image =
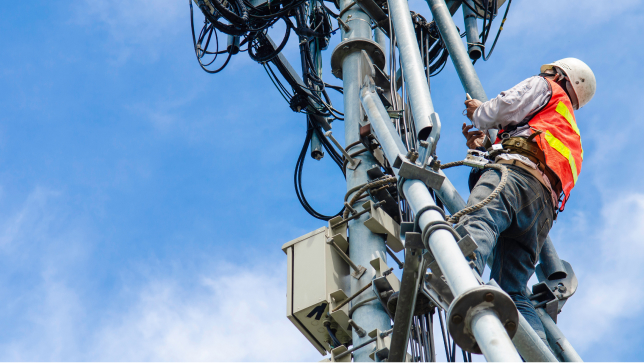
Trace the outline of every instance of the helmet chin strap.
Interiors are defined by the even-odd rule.
[[[579,106],[578,100],[576,94],[568,77],[560,68],[556,67],[552,67],[544,72],[546,74],[550,76],[554,76],[554,81],[559,83],[566,92],[572,104],[574,110],[578,110]]]

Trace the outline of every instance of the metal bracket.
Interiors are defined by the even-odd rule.
[[[454,299],[454,297],[449,287],[442,277],[436,274],[432,273],[426,273],[425,278],[425,283],[421,291],[426,295],[432,300],[434,301],[435,305],[439,306],[445,310],[449,309],[449,306]]]
[[[559,301],[556,295],[551,289],[545,282],[541,282],[541,283],[533,285],[532,289],[533,293],[529,298],[533,303],[536,309],[541,308],[545,308],[545,310],[555,323],[557,322],[557,317],[559,310]],[[557,291],[557,286],[555,286],[554,290]]]
[[[390,335],[383,336],[382,332],[378,328],[368,333],[369,337],[376,338],[376,347],[374,351],[369,356],[372,360],[377,361],[384,361],[389,355],[389,350],[391,343],[391,339]],[[378,359],[375,358],[378,357]]]
[[[543,267],[540,263],[535,270],[538,279],[541,283],[545,283],[558,299],[561,300],[569,298],[576,292],[578,285],[578,281],[574,272],[570,264],[566,260],[561,260],[562,263],[566,272],[566,277],[559,279],[555,279],[551,280],[547,279],[543,271]]]
[[[394,118],[398,119],[402,117],[404,111],[400,110],[387,110],[387,112],[390,118]]]
[[[365,210],[370,210],[370,218],[364,221],[364,224],[371,232],[379,234],[386,234],[387,245],[395,252],[401,251],[404,247],[403,243],[400,239],[400,226],[385,212],[381,208],[376,208],[369,200],[362,205]]]
[[[385,275],[382,274],[390,269],[381,258],[376,258],[370,262],[376,272],[376,277],[374,278],[372,288],[378,300],[392,319],[394,315],[388,310],[387,304],[389,297],[394,293],[399,291],[400,287],[400,282],[396,276],[392,273]]]
[[[336,356],[340,355],[340,354],[345,352],[349,349],[344,345],[340,346],[335,348],[331,350],[331,355],[330,362],[351,362],[352,358],[351,354],[346,354],[340,357],[341,358],[336,358]]]
[[[446,177],[431,170],[425,169],[418,165],[409,161],[400,153],[393,164],[393,167],[399,169],[399,176],[409,180],[419,180],[426,184],[430,188],[436,190],[440,190],[442,184]]]
[[[349,244],[348,243],[347,227],[345,223],[339,223],[345,220],[340,215],[329,220],[328,223],[327,237],[333,238],[336,244],[345,252],[347,253]]]
[[[572,296],[576,291],[578,286],[578,281],[574,272],[570,264],[564,260],[561,261],[566,271],[566,277],[560,279],[550,280],[546,278],[541,265],[537,265],[536,270],[537,277],[540,283],[533,285],[532,289],[533,295],[529,298],[535,302],[535,308],[544,307],[546,311],[551,317],[556,324],[557,316],[566,302],[568,298]]]

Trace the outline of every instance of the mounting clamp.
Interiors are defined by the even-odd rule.
[[[393,164],[393,167],[399,169],[399,176],[408,180],[419,180],[426,184],[430,188],[436,190],[440,190],[443,182],[445,180],[445,176],[439,174],[431,170],[426,169],[410,161],[403,155],[399,154]]]

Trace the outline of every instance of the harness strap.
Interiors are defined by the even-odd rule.
[[[517,154],[525,157],[535,164],[540,171],[545,174],[549,181],[554,192],[558,195],[563,191],[562,184],[558,176],[547,166],[546,161],[545,154],[533,140],[538,135],[544,132],[540,130],[536,130],[529,138],[519,137],[512,137],[503,140],[501,144],[506,152],[510,154]],[[493,150],[488,151],[493,155],[498,154]]]

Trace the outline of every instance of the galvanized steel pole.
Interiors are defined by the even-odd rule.
[[[474,4],[472,0],[464,0],[464,3],[462,7],[463,11],[464,18],[464,22],[466,29],[466,37],[468,45],[468,51],[470,59],[475,60],[480,58],[482,54],[482,50],[479,44],[479,34],[477,20],[477,15],[470,7],[474,8]]]
[[[419,140],[427,140],[430,144],[430,150],[432,150],[439,137],[440,125],[433,125],[432,116],[434,110],[426,77],[413,25],[407,0],[388,0],[389,9],[392,19],[401,60],[404,79],[406,83],[407,92],[414,121]]]
[[[467,52],[444,0],[426,0],[441,34],[443,40],[458,74],[464,89],[468,93],[474,98],[484,102],[488,99]]]
[[[360,69],[361,65],[361,49],[357,47],[350,49],[342,62],[342,77],[344,90],[345,146],[360,140],[359,133],[361,110],[359,94],[362,82]],[[351,259],[357,264],[364,266],[370,266],[370,261],[378,257],[386,261],[386,255],[385,242],[382,236],[372,233],[363,223],[368,218],[367,214],[348,223],[349,233],[349,251]],[[343,0],[339,2],[342,10],[347,6],[352,6],[349,10],[345,11],[342,16],[344,23],[348,25],[348,31],[343,29],[342,34],[343,41],[355,39],[371,40],[372,34],[369,17],[349,0]],[[377,300],[361,306],[353,312],[352,319],[360,326],[367,331],[375,329],[385,331],[391,328],[390,318]],[[377,165],[370,153],[362,153],[354,158],[362,160],[355,170],[346,169],[347,190],[369,181],[366,171]],[[356,291],[367,283],[371,283],[374,273],[373,268],[368,268],[366,273],[358,280],[352,279],[352,291]],[[373,350],[366,347],[354,352],[354,361],[371,361],[369,354]],[[353,346],[358,345],[370,339],[369,335],[361,338],[354,330],[353,335]],[[364,299],[371,297],[371,294],[364,293],[353,302],[354,305]],[[347,151],[351,153],[361,149],[363,145],[359,144]],[[358,208],[359,201],[353,207]]]
[[[469,93],[472,98],[485,102],[488,100],[479,78],[476,72],[458,32],[453,20],[450,12],[444,0],[426,0],[441,34],[443,40],[447,49],[466,93]],[[496,138],[497,130],[491,128],[488,132],[488,136],[492,141]]]

